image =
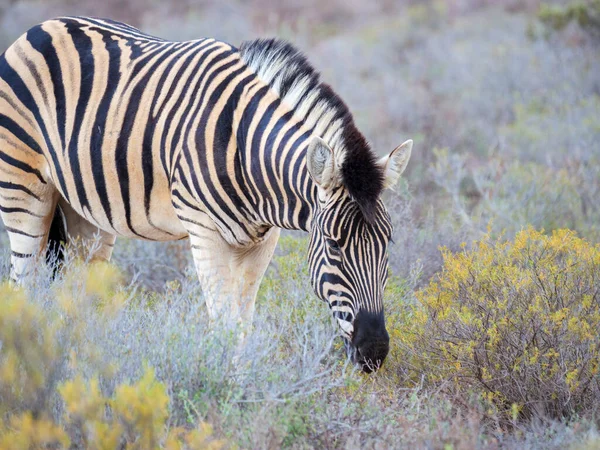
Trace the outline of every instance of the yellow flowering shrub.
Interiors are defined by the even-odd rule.
[[[110,316],[124,306],[125,295],[118,287],[120,277],[116,268],[104,262],[80,269],[85,273],[67,274],[63,284],[56,287],[54,294],[58,312],[51,313],[38,304],[31,302],[25,292],[7,283],[0,284],[0,450],[27,449],[66,449],[70,448],[103,449],[124,448],[146,450],[160,448],[172,450],[226,448],[226,442],[214,438],[211,426],[202,422],[194,429],[169,426],[169,406],[171,402],[164,384],[156,380],[154,371],[148,367],[140,380],[134,383],[117,385],[110,396],[103,393],[97,379],[86,380],[78,371],[76,358],[71,346],[75,344],[80,348],[85,330],[84,320],[80,318],[86,305],[97,311],[97,321]],[[89,360],[94,358],[94,348],[80,349],[80,354]],[[99,368],[104,377],[110,376],[110,371]]]
[[[410,340],[417,365],[430,380],[443,382],[462,395],[472,392],[480,393],[492,408],[507,417],[539,415],[558,418],[585,411],[600,400],[600,245],[592,245],[568,230],[558,230],[549,235],[530,228],[518,233],[513,241],[492,240],[488,235],[475,244],[471,250],[454,254],[444,250],[444,270],[428,286],[417,293],[418,302],[411,314],[413,335]]]
[[[148,368],[142,378],[135,384],[123,384],[117,387],[113,398],[103,396],[98,386],[98,381],[93,379],[87,384],[81,377],[60,385],[59,390],[65,404],[66,414],[63,422],[77,441],[77,448],[96,449],[111,449],[118,448],[125,442],[128,449],[147,449],[164,448],[169,450],[192,449],[221,449],[225,447],[224,441],[214,439],[212,429],[208,424],[200,423],[197,429],[189,430],[180,427],[167,429],[169,397],[166,392],[166,387],[155,379],[154,371]]]
[[[0,420],[7,417],[15,429],[28,429],[34,423],[39,423],[50,404],[50,389],[56,382],[56,378],[61,366],[60,351],[56,343],[57,326],[49,325],[42,310],[27,302],[25,294],[19,290],[15,290],[7,283],[0,286]],[[30,414],[21,416],[14,415],[24,413]]]

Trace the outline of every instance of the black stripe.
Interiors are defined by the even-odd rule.
[[[165,131],[162,138],[161,147],[166,149],[166,143],[168,131],[172,126],[176,126],[172,137],[171,148],[169,149],[171,162],[173,162],[173,156],[180,147],[180,141],[182,138],[182,130],[186,120],[179,120],[178,124],[173,124],[174,117],[180,109],[186,93],[183,89],[176,103],[170,111],[163,128]],[[190,117],[190,123],[193,121],[196,111],[192,114],[192,109],[194,101],[198,98],[198,90],[210,68],[211,67],[207,67],[197,80],[194,86],[187,86],[191,93],[190,100],[187,104],[185,109],[181,117]],[[196,65],[198,71],[206,58],[213,54],[216,51],[223,49],[219,47],[208,49],[200,58]],[[211,60],[211,64],[215,65],[230,55],[230,52],[224,51],[217,55]],[[166,162],[163,157],[163,166],[166,166]],[[169,167],[168,171],[173,171]],[[192,71],[192,77],[195,75]],[[188,84],[192,81],[189,79]],[[187,137],[187,129],[185,134]],[[185,144],[185,136],[184,139],[184,146]]]
[[[165,41],[164,39],[149,35],[131,26],[120,22],[108,19],[99,19],[77,16],[62,18],[61,21],[65,23],[72,22],[86,26],[86,22],[111,31],[118,35],[134,40]]]
[[[236,164],[236,169],[235,173],[236,181],[240,186],[246,187],[251,198],[251,203],[254,208],[258,208],[258,200],[260,193],[256,189],[253,184],[247,181],[244,174],[246,168],[250,167],[250,162],[246,161],[246,152],[249,127],[257,113],[258,107],[261,100],[266,96],[269,91],[269,86],[264,86],[254,93],[252,98],[245,108],[240,119],[236,138],[238,146],[240,150],[240,164]],[[250,172],[248,175],[252,176]]]
[[[42,54],[49,70],[53,86],[56,105],[57,124],[63,149],[65,145],[66,109],[66,102],[62,71],[56,51],[52,43],[52,39],[51,35],[42,29],[41,24],[29,30],[27,34],[27,38],[33,48]],[[42,92],[45,92],[45,87]]]
[[[173,189],[172,191],[172,195],[178,199],[180,201],[187,207],[193,210],[197,211],[201,211],[202,210],[198,207],[192,204],[184,198],[181,194],[177,189]],[[176,208],[178,208],[178,205],[172,205]]]
[[[21,258],[21,259],[34,257],[36,255],[32,253],[26,254],[20,253],[15,251],[11,251],[11,255],[17,258]]]
[[[0,159],[6,163],[27,173],[35,175],[42,184],[47,184],[43,178],[40,172],[29,165],[12,157],[11,156],[0,151]]]
[[[20,47],[16,47],[16,53],[22,60],[25,65],[29,70],[43,99],[44,106],[49,107],[48,94],[44,83],[36,65]],[[28,31],[27,36],[28,41],[29,39],[30,32],[35,32],[35,27]],[[42,48],[40,52],[45,58],[45,54],[43,52],[44,48]]]
[[[231,177],[227,169],[227,152],[229,143],[233,136],[234,114],[245,87],[255,78],[254,74],[237,81],[235,88],[230,94],[225,105],[216,122],[214,133],[213,150],[213,165],[219,182],[231,201],[239,212],[245,211],[244,202],[234,187]],[[204,160],[205,154],[201,153],[200,157],[200,167],[208,169],[206,160]],[[214,94],[220,95],[223,90],[217,89]],[[209,171],[202,170],[205,176],[209,177]],[[223,83],[223,89],[227,88],[227,84]]]
[[[284,195],[285,186],[281,185],[276,175],[280,175],[285,179],[285,174],[279,174],[279,168],[281,160],[282,147],[275,148],[274,145],[282,129],[288,121],[287,117],[292,117],[290,113],[286,113],[276,121],[269,133],[265,145],[265,158],[268,163],[267,167],[271,167],[267,172],[267,176],[274,192],[273,198],[271,198],[276,216],[276,220],[280,221],[282,225],[287,222],[287,217],[283,218],[283,212],[284,208],[281,203]],[[287,199],[291,198],[286,191]],[[294,198],[291,203],[296,203]],[[275,107],[279,107],[279,101]]]
[[[289,209],[289,218],[295,219],[300,227],[308,231],[308,223],[312,213],[312,206],[309,200],[317,198],[310,192],[303,192],[304,183],[299,181],[309,176],[308,172],[305,168],[303,172],[304,177],[299,176],[301,168],[305,162],[305,152],[297,158],[294,165],[292,166],[291,160],[300,145],[304,143],[311,135],[312,131],[308,131],[298,137],[292,146],[284,163],[286,169],[286,173],[291,174],[289,184],[290,188],[298,190],[298,197],[305,200],[302,202],[299,214],[294,218],[294,209]],[[308,188],[314,188],[316,192],[316,183],[309,183]],[[295,197],[293,203],[296,208]],[[292,220],[291,223],[295,222]]]
[[[22,128],[14,121],[10,118],[0,113],[0,127],[4,128],[14,135],[18,139],[22,142],[28,147],[35,152],[42,155],[42,150],[34,139]]]
[[[7,104],[29,124],[31,128],[35,128],[35,124],[25,113],[20,106],[13,101],[12,97],[7,94],[7,92],[0,91],[0,98],[4,100]]]
[[[190,223],[204,229],[215,232],[217,230],[212,229],[207,226],[192,219],[190,219],[180,215],[177,215],[177,216],[181,221]]]
[[[212,198],[218,201],[220,196],[210,179],[210,175],[206,158],[206,153],[208,150],[205,146],[206,142],[204,134],[208,126],[208,118],[212,109],[210,106],[216,104],[223,93],[236,76],[246,70],[245,66],[241,66],[237,69],[233,71],[229,70],[240,62],[235,59],[211,73],[210,77],[207,81],[200,95],[200,103],[204,108],[199,124],[196,130],[192,130],[196,133],[196,143],[199,147],[195,150],[202,173],[205,180],[210,181],[206,183],[207,189]],[[205,193],[200,188],[197,178],[194,177],[193,181],[196,192],[202,202],[214,215],[218,217]],[[223,72],[229,72],[223,81],[211,91],[210,97],[206,100],[205,96],[214,79],[219,76]],[[228,218],[236,220],[235,213],[223,202],[219,202],[219,207]],[[188,161],[189,166],[193,167],[191,162],[192,158],[191,150],[187,145],[187,139],[184,139],[184,146],[183,151],[184,155]],[[229,225],[222,221],[222,225],[232,234],[238,243],[241,243]],[[249,235],[250,233],[244,224],[238,222],[241,228]],[[191,121],[188,125],[188,133],[190,127]]]
[[[165,172],[171,174],[171,168],[167,167],[166,154],[167,156],[166,140],[175,115],[180,109],[183,101],[191,86],[187,86],[188,90],[182,88],[179,93],[175,92],[176,87],[182,79],[183,75],[196,56],[215,42],[209,41],[195,48],[193,52],[188,55],[177,72],[171,84],[167,93],[166,99],[157,113],[156,118],[160,117],[164,112],[169,99],[177,94],[177,99],[167,116],[162,130],[160,150],[161,163]],[[214,49],[207,51],[200,59],[197,66],[198,68],[207,56],[211,54]],[[192,94],[190,103],[187,105],[186,112],[182,117],[188,117],[187,114],[195,97]],[[173,142],[177,142],[179,134],[176,131],[173,137]],[[172,160],[173,151],[176,147],[174,144],[171,149],[170,156]],[[177,125],[180,129],[183,124],[182,120]],[[192,71],[190,77],[194,76],[196,72]],[[158,99],[154,98],[153,106]],[[161,92],[157,89],[157,95]],[[162,84],[165,81],[161,80]]]
[[[213,80],[223,72],[227,71],[233,66],[240,62],[234,59],[216,69],[209,74],[207,70],[198,81],[198,84],[205,83],[201,92],[195,92],[193,96],[199,99],[197,106],[192,114],[192,119],[188,123],[182,137],[182,142],[183,148],[182,153],[190,170],[192,170],[194,157],[197,157],[201,165],[200,158],[205,157],[206,150],[204,133],[207,123],[207,118],[211,108],[206,106],[213,104],[219,99],[214,94],[210,96],[208,101],[205,101],[205,96]],[[214,218],[219,216],[207,199],[200,186],[197,177],[193,176],[191,180],[195,196],[199,199]],[[193,149],[193,157],[192,150],[188,146],[188,136],[191,132],[196,133],[197,144],[199,148]],[[225,81],[221,83],[217,89],[221,87],[229,81],[243,69],[239,69],[234,72],[229,74]],[[203,114],[196,129],[192,130],[192,126],[194,119],[202,110]],[[219,55],[215,59],[222,59],[232,55],[229,51]],[[234,236],[236,235],[226,223],[221,224]],[[210,189],[210,183],[206,183],[213,195],[214,189]],[[212,65],[216,64],[215,60]],[[207,77],[206,81],[202,80]]]
[[[26,85],[13,68],[7,62],[4,53],[0,57],[0,76],[12,89],[19,100],[25,107],[31,111],[34,116],[39,127],[53,162],[54,168],[58,178],[59,185],[64,196],[68,195],[66,187],[65,179],[56,154],[50,140],[45,124],[43,120],[38,106]],[[40,148],[36,145],[35,147],[30,147],[34,150]],[[40,149],[38,153],[42,153]]]
[[[24,208],[16,207],[4,207],[0,205],[0,211],[7,214],[12,213],[22,213],[33,216],[33,217],[42,218],[43,216],[34,213]]]
[[[40,235],[33,235],[21,230],[16,229],[11,227],[5,226],[5,229],[9,232],[22,235],[33,238],[40,238],[44,236],[44,234]]]
[[[173,46],[168,46],[160,44],[153,44],[151,49],[143,53],[143,57],[138,58],[130,71],[125,85],[123,90],[126,91],[131,87],[139,73],[149,65],[151,66],[148,70],[149,74],[153,76],[152,69],[157,67],[161,62],[173,52]],[[136,48],[136,44],[132,44],[130,40],[128,44]],[[144,77],[145,78],[149,77],[147,73]],[[137,81],[137,85],[139,86],[140,81]],[[132,54],[132,59],[136,59],[133,56]]]
[[[10,182],[5,182],[0,180],[0,188],[14,190],[19,190],[26,193],[36,199],[36,200],[41,201],[41,198],[35,194],[30,190],[24,186]]]
[[[300,188],[296,187],[292,176],[289,180],[283,187],[287,192],[288,202],[288,216],[282,221],[289,223],[292,227],[295,223],[295,218],[294,213],[297,202],[297,198],[301,195]],[[297,122],[286,131],[279,143],[279,147],[275,150],[278,154],[276,162],[277,166],[274,170],[278,170],[281,163],[281,156],[283,151],[293,135],[302,127],[302,122]],[[295,156],[295,151],[299,145],[302,139],[298,139],[290,148],[283,162],[284,179],[288,178],[291,171],[291,159]],[[293,118],[293,110],[282,116],[279,120],[282,126]],[[303,209],[300,213],[300,217],[307,213]],[[278,124],[277,129],[281,129]],[[284,207],[281,211],[283,214]]]
[[[281,100],[277,99],[267,106],[265,110],[261,111],[261,116],[253,134],[250,149],[250,161],[246,161],[245,167],[254,181],[262,195],[263,200],[268,209],[271,209],[271,202],[278,200],[270,195],[266,195],[268,191],[267,187],[261,167],[261,159],[260,155],[261,149],[261,143],[264,131]],[[264,154],[264,162],[270,161],[270,149],[266,146]],[[273,176],[267,175],[271,185],[276,183]]]
[[[154,135],[156,131],[156,126],[177,84],[180,80],[180,74],[189,66],[184,63],[174,78],[171,84],[163,102],[155,115],[153,115],[153,110],[159,98],[163,93],[164,86],[168,77],[171,73],[173,66],[184,57],[189,61],[205,46],[201,46],[193,49],[190,54],[185,51],[173,58],[163,70],[162,74],[154,90],[154,96],[148,114],[147,123],[144,134],[143,143],[142,171],[144,179],[144,205],[147,218],[150,214],[151,193],[154,182],[153,151],[152,145]],[[164,159],[165,154],[162,147],[160,149],[163,168],[168,173]],[[164,134],[168,133],[168,129],[163,129]],[[179,49],[173,49],[172,53]]]
[[[353,304],[348,300],[334,300],[329,303],[330,308],[335,307],[345,307],[343,306],[349,307],[353,307]]]

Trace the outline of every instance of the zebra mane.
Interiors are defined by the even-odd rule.
[[[383,189],[383,170],[377,163],[377,158],[364,137],[356,127],[349,109],[339,96],[326,84],[320,81],[320,76],[300,51],[285,41],[273,39],[259,39],[242,43],[239,50],[242,60],[266,83],[277,93],[282,100],[294,109],[295,114],[302,118],[315,134],[321,137],[334,151],[337,167],[341,167],[342,182],[351,196],[357,203],[366,220],[370,222],[374,220],[377,209],[377,201]]]

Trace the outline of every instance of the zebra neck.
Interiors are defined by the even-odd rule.
[[[271,90],[262,85],[250,90],[247,95],[248,99],[238,120],[237,138],[242,170],[251,204],[255,209],[255,214],[264,224],[292,230],[310,231],[313,214],[317,207],[317,189],[308,172],[306,164],[306,151],[311,131],[278,96],[274,95]]]

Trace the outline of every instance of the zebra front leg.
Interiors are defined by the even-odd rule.
[[[262,278],[271,259],[279,237],[279,229],[274,228],[269,231],[262,242],[249,248],[236,248],[229,245],[222,237],[216,228],[209,223],[197,223],[193,228],[189,229],[191,246],[194,261],[200,282],[202,286],[210,317],[213,321],[218,319],[242,325],[245,330],[251,325],[254,312],[256,295]]]
[[[279,238],[280,232],[280,228],[271,228],[265,236],[265,239],[260,243],[247,249],[236,249],[235,263],[235,267],[234,271],[244,276],[238,277],[238,287],[240,294],[238,298],[239,303],[240,317],[243,323],[249,326],[252,324],[255,307],[255,302],[259,287],[265,272],[273,256]]]

